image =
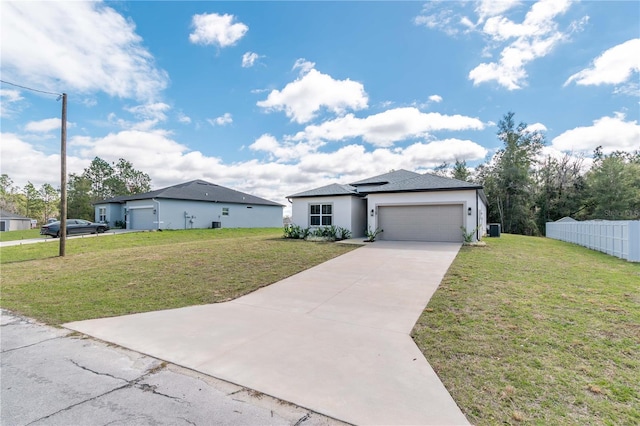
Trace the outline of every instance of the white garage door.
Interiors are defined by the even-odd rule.
[[[410,205],[408,206],[386,206],[378,208],[378,217],[379,228],[385,231],[378,237],[385,240],[412,241],[457,242],[463,242],[461,226],[463,226],[463,205]]]

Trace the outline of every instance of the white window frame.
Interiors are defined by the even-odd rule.
[[[229,216],[229,207],[223,207],[222,210],[222,216]]]
[[[106,222],[107,220],[107,211],[106,207],[99,207],[98,210],[98,218],[99,216],[98,222]]]
[[[333,225],[333,203],[310,203],[308,211],[309,215],[309,226],[312,227],[330,226]],[[317,217],[318,224],[314,224],[312,220]],[[314,207],[318,206],[317,213]]]

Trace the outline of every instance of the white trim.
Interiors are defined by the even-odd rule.
[[[152,209],[155,207],[152,205],[147,205],[143,206],[134,206],[128,207],[130,206],[124,207],[128,210],[145,209]]]

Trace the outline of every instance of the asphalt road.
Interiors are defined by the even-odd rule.
[[[300,407],[239,386],[138,353],[99,341],[69,330],[50,327],[2,310],[0,325],[0,383],[0,422],[3,426],[30,425],[259,425],[331,426],[343,424]]]

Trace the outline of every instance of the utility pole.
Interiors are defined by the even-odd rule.
[[[66,128],[67,122],[67,94],[63,92],[62,97],[61,147],[61,190],[60,227],[59,256],[64,258],[66,251],[66,240],[67,218],[67,184],[66,161],[66,142],[67,132]]]

